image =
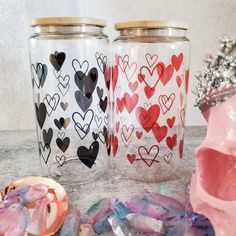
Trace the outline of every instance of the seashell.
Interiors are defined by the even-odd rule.
[[[30,191],[25,194],[26,198],[23,202],[25,207],[29,210],[31,218],[30,222],[27,226],[25,235],[52,235],[56,233],[60,228],[68,212],[68,198],[66,193],[64,189],[60,184],[53,180],[48,178],[40,177],[29,177],[22,179],[18,180],[9,185],[1,195],[3,199],[8,194],[14,189],[21,188],[25,186],[30,185],[31,187]]]

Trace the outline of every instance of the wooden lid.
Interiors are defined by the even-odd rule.
[[[91,18],[81,17],[49,17],[45,18],[40,18],[32,19],[31,21],[31,25],[32,27],[39,26],[75,26],[84,24],[85,25],[92,25],[101,27],[105,27],[106,25],[106,21],[102,19]]]
[[[187,30],[188,27],[184,24],[170,21],[171,22],[165,21],[159,21],[153,20],[155,21],[145,20],[141,20],[139,21],[133,21],[119,22],[115,24],[115,28],[116,30],[120,30],[130,28],[144,28],[151,29],[168,28],[174,28],[183,29]]]

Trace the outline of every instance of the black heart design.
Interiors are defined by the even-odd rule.
[[[95,115],[95,122],[98,128],[102,125],[102,117],[97,117],[99,116]]]
[[[77,102],[77,103],[84,113],[91,105],[93,100],[93,98],[92,96],[89,98],[85,95],[79,90],[78,89],[75,93],[75,98]]]
[[[89,168],[93,168],[92,167],[94,164],[98,154],[99,149],[99,145],[98,141],[94,141],[90,146],[88,150],[85,146],[80,146],[77,151],[77,155],[78,155],[80,161]]]
[[[107,126],[108,126],[110,117],[109,114],[108,115],[104,117],[104,122],[106,125]]]
[[[54,123],[59,130],[61,130],[62,126],[63,127],[65,120],[65,119],[61,117],[59,120],[55,119],[54,118]]]
[[[80,71],[81,73],[82,71],[83,75],[87,73],[89,66],[89,62],[86,60],[81,63],[76,59],[73,59],[72,64],[72,66],[74,70],[76,73]],[[83,77],[82,75],[81,79]]]
[[[50,61],[53,66],[55,69],[55,70],[59,71],[61,68],[65,60],[66,56],[67,55],[63,52],[59,52],[59,54],[56,50],[55,53],[50,55]]]
[[[63,110],[64,110],[65,112],[68,107],[68,103],[66,102],[67,103],[61,102],[60,105]]]
[[[43,139],[45,144],[50,145],[53,135],[53,129],[51,128],[49,128],[48,131],[44,129],[43,130]]]
[[[63,154],[60,158],[60,156],[56,156],[55,158],[58,164],[62,167],[64,164],[66,160],[66,158]]]
[[[48,116],[50,116],[53,110],[54,111],[55,111],[60,100],[60,98],[59,94],[56,93],[52,96],[48,94],[47,93],[44,99],[44,102],[47,106],[47,112]]]
[[[75,112],[73,113],[72,118],[75,124],[74,127],[79,136],[80,136],[81,140],[85,138],[85,136],[89,133],[90,127],[90,125],[93,119],[94,115],[94,114],[93,110],[89,109],[84,115],[79,114],[81,113]]]
[[[102,99],[100,99],[99,104],[100,107],[103,112],[105,113],[107,106],[107,104],[108,100],[107,95],[104,100]]]
[[[51,152],[51,148],[50,145],[46,144],[43,146],[41,142],[39,142],[39,147],[40,155],[41,155],[43,159],[45,164],[49,163],[48,162],[49,157]]]
[[[71,76],[68,75],[64,76],[64,78],[61,76],[60,76],[57,78],[60,83],[65,87],[69,82],[70,81],[70,77]]]
[[[59,83],[58,86],[58,88],[62,95],[65,96],[69,90],[70,86],[71,85],[67,84],[65,86],[61,83]]]
[[[98,53],[97,51],[95,55],[97,62],[97,63],[102,73],[104,74],[106,70],[107,58],[104,54],[103,56],[103,53]]]
[[[57,145],[64,154],[65,152],[69,146],[70,142],[70,141],[69,137],[64,138],[63,140],[59,138],[56,139],[56,143]]]
[[[103,96],[103,88],[97,87],[97,93],[99,98],[101,99]]]
[[[99,135],[97,134],[99,133],[92,132],[92,135],[95,141],[96,141]]]
[[[58,71],[54,69],[53,68],[53,73],[56,78],[60,77],[62,73],[62,71],[60,71],[62,70]]]
[[[41,85],[42,88],[45,82],[48,70],[47,69],[47,65],[45,64],[40,63],[36,63],[36,67],[33,63],[31,66],[32,70],[31,70],[32,72],[33,80],[36,85],[38,88],[39,89]],[[37,81],[36,79],[37,76]]]
[[[43,126],[46,118],[46,113],[47,113],[45,104],[44,103],[40,103],[39,106],[35,103],[35,107],[37,120],[40,127],[42,129]]]
[[[96,68],[94,66],[88,73],[87,75],[81,71],[77,71],[74,76],[74,79],[77,86],[87,97],[91,97],[94,90],[96,86],[98,78],[98,72]]]
[[[65,132],[58,132],[57,135],[58,138],[63,139],[64,139],[65,135]]]

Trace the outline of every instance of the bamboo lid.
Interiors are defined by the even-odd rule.
[[[188,27],[184,24],[171,21],[162,21],[152,20],[154,21],[146,20],[140,20],[136,21],[132,21],[120,22],[116,23],[114,27],[115,27],[116,30],[120,30],[130,28],[144,28],[151,29],[168,28],[174,28],[183,29],[187,30]]]
[[[75,26],[84,24],[85,25],[92,25],[101,27],[105,27],[107,23],[106,22],[105,20],[101,19],[92,18],[82,17],[47,17],[45,18],[40,18],[32,19],[31,21],[31,25],[32,27],[39,26]]]

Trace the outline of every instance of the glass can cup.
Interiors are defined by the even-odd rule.
[[[41,164],[46,173],[59,180],[71,184],[89,182],[101,175],[106,171],[107,159],[107,147],[106,142],[108,133],[109,119],[109,104],[110,100],[108,91],[110,83],[107,79],[107,61],[108,37],[102,32],[107,23],[103,19],[60,17],[54,18],[40,18],[32,20],[31,24],[35,31],[29,40],[30,59],[32,76],[32,81],[38,140],[38,145]]]
[[[133,21],[129,22],[116,23],[115,27],[119,32],[119,36],[113,41],[112,50],[113,66],[112,87],[113,91],[112,148],[113,158],[112,162],[115,170],[120,173],[129,178],[146,181],[161,181],[170,177],[181,163],[183,156],[184,132],[186,105],[186,97],[188,92],[189,76],[189,65],[190,43],[186,36],[187,28],[183,25],[171,22],[151,21]]]

